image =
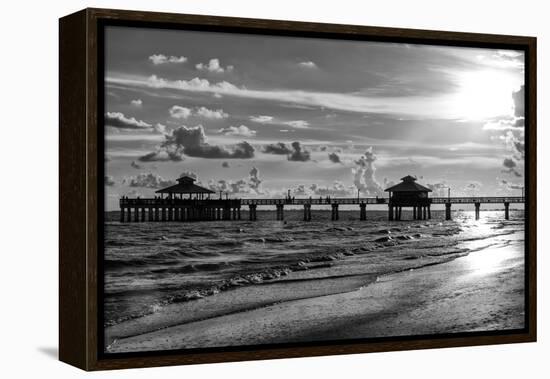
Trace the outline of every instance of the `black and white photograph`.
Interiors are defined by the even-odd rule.
[[[526,327],[526,214],[525,52],[520,50],[394,42],[107,25],[104,32],[103,113],[104,167],[101,261],[103,354],[357,341],[418,336],[446,336],[519,331]]]

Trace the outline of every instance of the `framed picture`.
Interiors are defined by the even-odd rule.
[[[536,341],[536,38],[524,37],[95,9],[87,9],[60,19],[60,360],[90,370],[524,342]]]

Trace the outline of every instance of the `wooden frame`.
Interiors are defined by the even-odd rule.
[[[60,177],[59,326],[59,360],[86,370],[96,370],[297,357],[418,349],[526,342],[536,341],[536,38],[525,37],[387,28],[218,17],[100,9],[86,9],[60,19],[60,63],[59,68],[60,90]],[[526,54],[526,142],[527,148],[526,169],[528,181],[526,234],[528,238],[526,274],[527,328],[522,333],[473,333],[467,336],[444,336],[436,338],[395,338],[356,343],[319,344],[303,346],[275,346],[267,348],[183,353],[159,353],[120,357],[103,357],[98,352],[98,286],[100,274],[98,264],[98,236],[102,228],[98,224],[98,200],[101,195],[98,189],[102,183],[102,162],[98,160],[103,151],[103,142],[98,136],[98,115],[102,114],[99,80],[103,73],[98,63],[101,58],[100,43],[102,25],[105,21],[123,23],[144,23],[202,30],[242,31],[256,33],[402,42],[411,42],[458,46],[504,47],[524,50]]]

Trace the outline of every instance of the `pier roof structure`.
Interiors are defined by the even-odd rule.
[[[408,175],[402,178],[401,177],[402,182],[384,190],[387,192],[432,192],[432,190],[428,188],[417,183],[416,182],[417,179],[412,176]]]
[[[161,189],[156,191],[156,193],[181,194],[211,194],[215,193],[215,192],[206,188],[194,184],[195,179],[187,176],[184,176],[176,180],[178,183],[172,186]]]

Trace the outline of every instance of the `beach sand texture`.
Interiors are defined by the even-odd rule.
[[[107,325],[105,330],[106,352],[126,352],[335,340],[479,331],[518,329],[524,327],[524,233],[520,213],[515,220],[505,221],[496,213],[475,222],[468,213],[450,223],[439,221],[388,224],[401,230],[393,232],[394,238],[380,241],[381,232],[387,225],[381,221],[367,226],[370,236],[358,242],[357,229],[349,230],[349,239],[343,238],[337,245],[346,250],[334,258],[304,260],[304,254],[297,255],[308,269],[297,269],[289,257],[288,267],[294,268],[284,274],[252,283],[242,283],[182,301],[165,302],[148,312]],[[345,228],[346,223],[336,224]]]

